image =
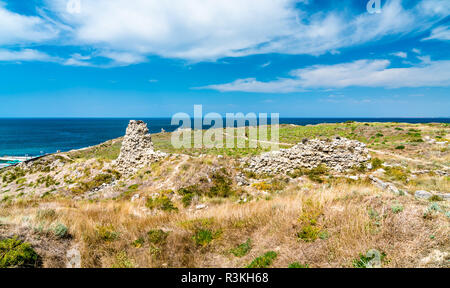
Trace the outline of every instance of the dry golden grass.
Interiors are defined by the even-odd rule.
[[[305,263],[312,267],[351,267],[353,260],[373,247],[387,254],[385,267],[415,267],[432,249],[449,250],[449,219],[442,213],[436,213],[431,220],[423,219],[423,213],[429,204],[404,196],[400,197],[385,193],[365,183],[344,184],[340,183],[329,187],[300,182],[291,184],[282,194],[274,195],[272,200],[258,200],[243,205],[226,200],[219,204],[209,203],[209,209],[194,211],[182,209],[177,213],[156,212],[152,214],[139,202],[122,201],[74,202],[67,200],[45,202],[38,205],[14,205],[2,210],[0,217],[8,217],[8,222],[33,227],[43,224],[35,216],[40,209],[52,209],[56,212],[51,222],[64,223],[69,229],[73,242],[78,243],[81,250],[84,267],[244,267],[256,257],[270,250],[275,251],[279,254],[272,267],[286,267],[293,262]],[[326,231],[327,236],[309,243],[297,238],[297,234],[304,224],[298,220],[308,200],[321,207],[317,221],[322,231]],[[208,245],[198,246],[192,236],[200,229],[210,230],[215,236]],[[242,258],[235,257],[228,251],[248,239],[252,241],[252,250]],[[154,229],[161,229],[169,233],[164,243],[149,243],[147,232]],[[402,213],[393,213],[391,207],[395,203],[404,206]],[[140,238],[144,239],[142,246],[136,247],[132,242]],[[301,187],[316,187],[307,191]]]

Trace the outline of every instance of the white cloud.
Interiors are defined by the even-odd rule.
[[[244,54],[241,50],[256,46],[279,37],[284,36],[291,31],[290,27],[295,21],[297,14],[294,7],[296,0],[217,0],[213,1],[195,0],[174,0],[170,1],[142,0],[129,1],[125,0],[112,1],[108,0],[82,1],[81,13],[67,13],[65,0],[49,0],[50,7],[59,17],[62,22],[72,27],[74,32],[71,36],[77,43],[92,45],[100,49],[130,53],[143,60],[142,55],[151,54],[156,54],[164,57],[194,60],[213,59],[228,56],[238,56]]]
[[[4,2],[0,1],[0,45],[14,45],[26,43],[35,43],[40,42],[54,38],[58,35],[58,31],[50,24],[38,17],[32,16],[25,16],[6,10]]]
[[[283,93],[304,91],[307,89],[325,89],[342,88],[354,86],[365,87],[381,87],[390,88],[413,87],[445,87],[450,86],[450,61],[436,61],[422,64],[418,66],[405,68],[389,68],[391,63],[387,60],[359,60],[354,62],[325,66],[327,65],[318,65],[303,69],[294,70],[290,72],[291,78],[281,78],[273,81],[265,82],[258,81],[253,78],[239,79],[231,83],[205,86],[197,89],[211,89],[224,92],[235,91],[273,93]]]
[[[427,4],[423,1],[413,8],[405,9],[401,0],[387,0],[380,14],[363,13],[359,15],[355,15],[345,9],[312,13],[308,11],[308,1],[302,1],[304,5],[297,5],[299,0],[173,0],[169,1],[153,0],[84,0],[79,13],[68,13],[66,0],[47,0],[48,8],[58,18],[57,22],[69,27],[66,32],[70,41],[79,45],[89,45],[101,51],[107,51],[104,55],[117,63],[125,65],[146,61],[146,56],[151,55],[195,61],[214,60],[225,57],[236,57],[255,54],[271,53],[319,55],[329,52],[333,54],[338,49],[377,40],[390,35],[402,35],[424,31],[446,16],[448,2],[440,0],[429,0],[433,5]]]
[[[422,39],[425,40],[434,40],[432,39],[439,40],[450,40],[450,26],[441,26],[432,30],[431,34],[429,37]]]
[[[12,50],[0,49],[0,61],[55,61],[56,59],[50,56],[49,55],[39,51],[30,49],[24,49],[16,51]]]
[[[394,52],[396,53],[391,53],[391,55],[401,58],[406,59],[407,57],[407,53],[405,52]]]
[[[328,52],[335,56],[343,48],[379,40],[388,36],[402,36],[426,31],[450,14],[449,0],[434,0],[420,1],[416,6],[409,8],[402,7],[402,0],[389,0],[383,1],[382,13],[376,14],[363,13],[356,14],[350,9],[343,9],[315,12],[309,11],[309,1],[289,0],[128,0],[82,0],[80,8],[73,11],[67,8],[67,0],[44,0],[41,7],[36,7],[39,16],[25,16],[10,11],[4,3],[0,1],[0,45],[23,45],[29,43],[39,43],[64,46],[66,45],[87,47],[94,51],[92,59],[82,59],[73,56],[61,63],[66,65],[108,67],[128,65],[145,62],[150,55],[182,59],[194,62],[201,61],[212,61],[226,57],[237,57],[256,54],[271,53],[320,55]],[[441,27],[433,30],[428,39],[447,39],[448,27]],[[108,64],[94,65],[95,57],[107,57],[112,61]]]
[[[421,50],[417,48],[413,48],[411,51],[416,54],[421,54]]]

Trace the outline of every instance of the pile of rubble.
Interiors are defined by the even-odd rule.
[[[167,154],[163,152],[154,150],[151,138],[147,125],[142,121],[131,120],[127,128],[125,137],[124,137],[119,157],[116,159],[115,164],[118,171],[123,174],[126,175],[132,174],[141,168],[158,161],[167,156]]]
[[[332,140],[321,140],[315,139],[311,140],[305,139],[293,147],[288,149],[281,149],[277,151],[268,152],[254,157],[248,158],[243,160],[248,171],[252,171],[259,174],[278,174],[276,173],[286,174],[292,172],[297,168],[303,168],[310,169],[318,166],[324,163],[328,168],[338,172],[343,172],[354,167],[362,164],[371,159],[365,144],[358,141],[338,137]]]

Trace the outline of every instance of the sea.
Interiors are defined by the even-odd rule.
[[[123,136],[130,119],[122,118],[51,118],[47,119],[41,118],[0,118],[0,156],[35,156],[42,155],[59,151],[63,152],[99,144],[108,140]],[[450,118],[279,118],[279,124],[288,124],[303,125],[325,123],[339,123],[348,121],[369,122],[391,122],[414,123],[450,123]],[[142,120],[148,124],[150,133],[159,133],[163,129],[168,132],[176,130],[179,126],[171,125],[171,118],[147,118]]]

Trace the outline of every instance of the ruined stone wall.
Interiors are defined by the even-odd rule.
[[[330,140],[320,140],[316,139],[310,140],[306,139],[289,149],[280,149],[280,151],[274,151],[261,154],[261,155],[245,159],[246,167],[247,170],[262,174],[274,174],[279,173],[286,174],[294,171],[295,168],[305,168],[309,169],[317,167],[321,164],[325,164],[329,168],[337,172],[342,172],[353,167],[370,160],[370,156],[365,144],[358,141],[337,137],[336,139]]]

